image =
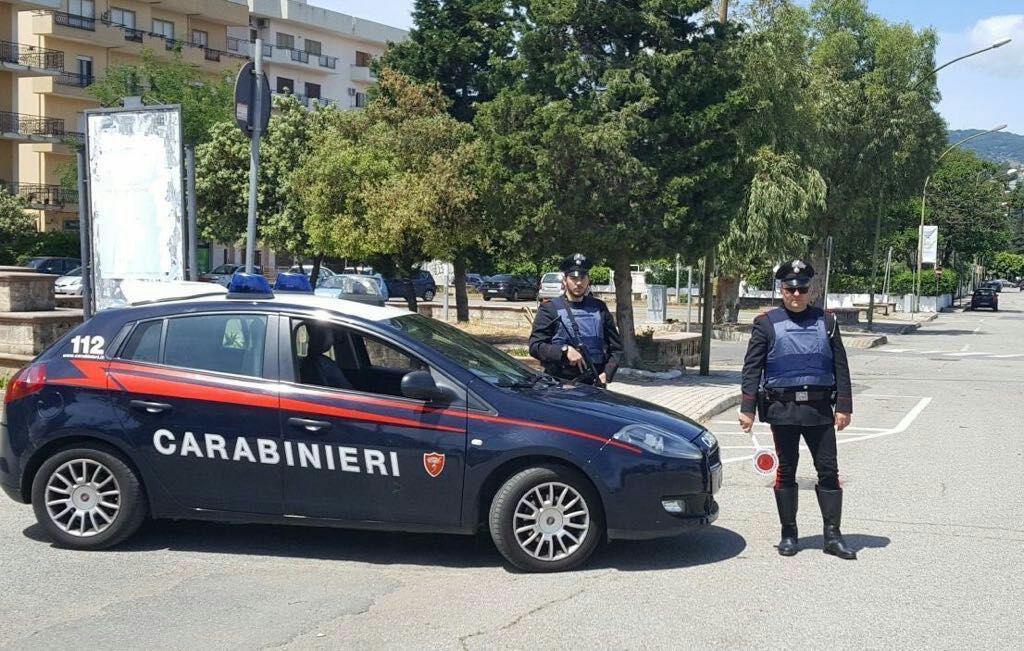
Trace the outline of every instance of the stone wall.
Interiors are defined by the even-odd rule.
[[[53,287],[56,277],[48,274],[13,272],[0,272],[0,313],[11,312],[27,312],[50,311],[55,308],[55,301]]]

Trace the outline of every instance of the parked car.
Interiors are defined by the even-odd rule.
[[[539,291],[537,283],[524,277],[505,274],[500,274],[489,278],[482,286],[481,293],[485,301],[489,301],[491,298],[500,297],[510,301],[518,301],[524,299],[537,299]]]
[[[59,276],[67,275],[71,271],[82,264],[79,258],[57,257],[34,257],[29,260],[25,266],[29,267],[40,273],[51,274]]]
[[[327,279],[339,274],[325,265],[321,265],[318,275],[317,283],[316,287],[320,287]],[[303,273],[308,277],[312,277],[313,264],[309,263],[310,264],[294,265],[288,269],[288,273]]]
[[[997,280],[993,281],[988,281],[982,284],[981,288],[988,288],[997,293],[1001,292],[1003,286],[1001,282]]]
[[[480,291],[482,285],[485,281],[485,279],[482,275],[474,273],[466,273],[466,281],[467,289],[471,288],[477,291]]]
[[[436,294],[437,286],[434,278],[427,270],[421,270],[414,274],[412,279],[406,278],[396,278],[386,279],[388,293],[391,298],[404,298],[408,295],[410,284],[417,298],[421,298],[426,301],[431,301]]]
[[[246,265],[242,264],[224,264],[214,268],[210,271],[199,275],[199,281],[216,283],[221,285],[227,287],[233,275],[238,271],[244,271]],[[262,275],[262,268],[258,266],[254,266],[254,273]]]
[[[64,275],[57,278],[54,284],[54,290],[56,294],[69,295],[77,296],[82,294],[82,272],[81,265],[71,270]]]
[[[539,302],[552,299],[562,295],[563,291],[562,285],[564,277],[563,272],[549,272],[542,275],[538,297]]]
[[[340,299],[381,306],[385,305],[385,300],[377,280],[371,276],[352,274],[336,274],[324,280],[314,291],[315,295]]]
[[[975,310],[981,307],[991,308],[994,311],[998,311],[998,293],[994,290],[988,287],[982,287],[974,291],[971,298],[970,309]]]

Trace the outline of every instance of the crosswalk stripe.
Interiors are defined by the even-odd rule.
[[[1010,354],[1006,355],[994,355],[991,357],[998,359],[1004,359],[1020,357],[1024,356],[1024,354]]]

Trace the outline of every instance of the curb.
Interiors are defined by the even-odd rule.
[[[883,335],[875,337],[863,336],[850,336],[844,339],[844,347],[852,349],[869,349],[884,345],[888,343],[887,336]]]
[[[738,389],[735,394],[722,397],[703,413],[690,416],[694,420],[701,424],[706,424],[714,417],[740,404],[742,400],[742,394]]]

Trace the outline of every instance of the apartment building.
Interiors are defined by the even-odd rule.
[[[359,108],[365,104],[366,91],[375,81],[370,65],[373,60],[383,54],[389,42],[405,41],[409,33],[400,29],[307,4],[304,0],[248,0],[250,15],[248,29],[229,28],[228,50],[249,55],[257,36],[262,37],[264,68],[274,93],[292,93],[309,106],[316,99],[321,105],[330,104],[345,108]]]
[[[235,71],[244,63],[245,55],[228,50],[228,28],[247,25],[249,9],[243,0],[56,0],[15,5],[17,31],[23,44],[62,60],[54,74],[19,75],[14,93],[18,113],[24,116],[40,116],[44,129],[56,133],[41,141],[19,141],[16,165],[19,190],[37,213],[41,230],[77,230],[77,192],[60,186],[61,174],[73,160],[74,152],[68,142],[82,139],[82,111],[99,106],[86,89],[112,65],[138,63],[144,47],[165,55],[180,50],[183,60],[195,64],[213,76]],[[33,189],[35,194],[26,193],[25,188]]]

